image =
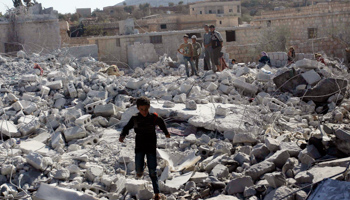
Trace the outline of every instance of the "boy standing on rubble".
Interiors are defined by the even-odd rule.
[[[184,38],[184,43],[179,46],[178,52],[183,55],[184,60],[185,64],[187,77],[191,76],[190,75],[189,73],[188,62],[190,63],[192,71],[191,74],[192,77],[194,74],[198,76],[197,70],[196,70],[193,62],[193,58],[194,54],[193,45],[187,41],[189,40],[189,35],[184,35],[183,40]]]
[[[159,126],[164,133],[167,138],[170,138],[170,135],[166,127],[164,120],[155,113],[149,113],[150,105],[150,100],[145,97],[139,97],[136,102],[139,113],[131,117],[131,118],[127,124],[123,129],[119,139],[120,142],[124,142],[126,135],[128,135],[130,129],[134,128],[136,134],[135,143],[135,168],[137,177],[140,178],[143,176],[145,160],[144,162],[145,155],[147,158],[147,164],[149,171],[149,175],[152,181],[153,188],[155,195],[154,200],[160,200],[159,190],[158,179],[156,171],[157,163],[156,151],[157,145],[156,126]]]
[[[199,72],[199,67],[198,69],[199,62],[199,58],[202,52],[202,47],[200,43],[196,41],[198,40],[197,39],[196,35],[194,35],[190,38],[192,39],[193,52],[194,50],[193,56],[193,60],[194,60],[197,73]]]

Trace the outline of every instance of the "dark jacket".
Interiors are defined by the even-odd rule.
[[[122,138],[129,134],[129,130],[134,128],[134,130],[136,134],[135,143],[136,141],[135,148],[135,152],[157,153],[156,152],[157,145],[156,128],[157,124],[163,132],[167,135],[169,134],[168,129],[167,131],[166,125],[163,119],[156,114],[152,113],[150,113],[145,117],[143,117],[139,112],[138,114],[132,117],[128,123],[123,129],[121,134]]]
[[[269,57],[267,56],[262,56],[259,61],[261,63],[271,65],[271,62]]]

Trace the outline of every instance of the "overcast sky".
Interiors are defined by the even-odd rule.
[[[60,13],[74,13],[76,8],[92,8],[93,11],[96,7],[101,9],[104,7],[114,5],[123,1],[124,0],[37,0],[37,2],[42,3],[43,7],[46,8],[52,7]],[[7,9],[7,7],[12,8],[13,6],[12,0],[0,0],[0,12],[5,13]]]

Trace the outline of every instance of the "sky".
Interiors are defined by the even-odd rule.
[[[102,9],[103,7],[115,5],[123,1],[124,0],[37,0],[38,3],[42,3],[42,7],[47,8],[52,7],[60,13],[75,13],[75,9],[78,8],[92,8],[92,11],[96,8]],[[0,12],[5,13],[8,7],[12,9],[13,5],[12,0],[0,0]]]

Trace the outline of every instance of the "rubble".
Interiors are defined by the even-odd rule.
[[[0,132],[4,141],[0,145],[2,157],[1,176],[1,197],[19,198],[26,191],[35,199],[53,199],[59,195],[66,199],[152,199],[152,188],[147,170],[141,179],[135,180],[134,140],[135,134],[132,130],[123,144],[118,142],[121,129],[137,111],[134,99],[140,96],[148,96],[151,100],[151,112],[155,112],[167,122],[172,134],[169,140],[162,133],[158,134],[158,173],[161,192],[169,199],[259,199],[277,199],[287,195],[306,184],[316,183],[335,174],[334,179],[347,181],[347,174],[342,174],[348,165],[350,152],[349,120],[350,102],[346,90],[349,77],[345,67],[340,62],[327,66],[311,60],[300,60],[289,68],[266,67],[257,70],[243,63],[216,73],[200,71],[200,77],[184,78],[184,65],[177,68],[168,67],[169,59],[165,54],[158,62],[151,64],[144,63],[144,68],[116,70],[117,68],[88,57],[77,59],[70,59],[62,48],[49,55],[33,55],[19,52],[17,57],[3,57],[0,66],[4,73],[0,78]],[[39,76],[32,65],[39,61],[44,73]],[[305,190],[291,195],[290,199],[305,198]],[[8,183],[11,179],[21,190]]]

